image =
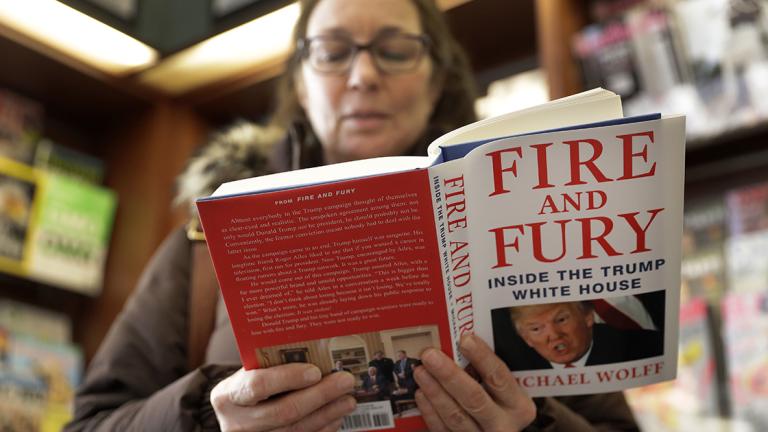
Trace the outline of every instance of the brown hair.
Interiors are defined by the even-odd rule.
[[[429,127],[434,130],[433,134],[444,133],[476,120],[474,108],[475,90],[474,82],[467,57],[462,48],[451,33],[444,15],[437,6],[434,0],[411,0],[417,8],[424,33],[431,39],[430,55],[434,64],[433,68],[434,80],[442,80],[443,89],[431,115]],[[298,135],[293,137],[302,146],[300,167],[316,165],[322,162],[320,146],[307,117],[299,102],[296,90],[296,76],[302,61],[301,53],[295,50],[289,61],[278,85],[277,96],[277,106],[272,122],[278,126],[292,130]],[[294,46],[305,37],[309,19],[314,9],[321,0],[301,0],[301,13],[294,30],[293,40]],[[411,154],[420,154],[425,152],[427,143],[417,143]]]

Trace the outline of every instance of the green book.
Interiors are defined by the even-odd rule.
[[[52,173],[40,173],[41,190],[38,199],[38,214],[32,229],[32,237],[29,264],[29,277],[41,281],[89,295],[96,295],[101,291],[105,263],[116,205],[116,194],[111,190],[69,176]]]
[[[37,172],[28,166],[0,155],[0,271],[23,277],[27,275],[31,226],[35,218],[36,198],[38,191],[38,177]]]

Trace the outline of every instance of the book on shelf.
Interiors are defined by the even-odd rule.
[[[29,167],[14,160],[6,158],[0,155],[0,271],[20,276],[26,275],[28,266],[31,235],[36,206],[36,197],[39,191],[37,173]]]
[[[104,271],[117,201],[115,192],[107,188],[86,182],[76,177],[51,172],[40,174],[40,191],[37,198],[39,208],[31,236],[31,249],[29,255],[28,277],[40,281],[91,296],[99,294],[102,287]]]
[[[726,271],[729,290],[742,292],[761,291],[765,290],[768,279],[768,262],[760,258],[768,248],[768,183],[764,182],[745,186],[728,191],[725,200],[726,204],[728,227],[728,237],[726,241]]]
[[[44,171],[0,156],[0,271],[90,295],[97,295],[101,289],[104,269],[117,199],[113,190],[84,181],[73,176]]]
[[[674,378],[676,372],[683,192],[684,117],[657,114],[624,119],[619,96],[600,88],[528,109],[476,122],[440,137],[430,145],[428,156],[375,158],[224,183],[209,197],[198,199],[197,207],[244,366],[250,369],[294,361],[310,361],[330,374],[336,352],[362,353],[369,366],[385,371],[385,390],[373,393],[366,387],[369,377],[358,376],[358,409],[345,428],[414,430],[423,426],[414,402],[411,372],[423,347],[437,346],[463,366],[467,365],[457,348],[461,335],[472,332],[487,341],[513,370],[518,383],[532,396],[563,395],[613,391]],[[541,337],[565,321],[569,323],[568,335],[555,344],[542,343]],[[524,357],[531,361],[513,369],[515,359]]]
[[[35,150],[35,146],[40,134],[43,120],[43,107],[40,103],[0,87],[0,155],[24,163],[30,163]]]
[[[730,395],[730,409],[733,417],[748,422],[755,431],[768,430],[768,367],[768,345],[765,340],[768,333],[768,294],[764,288],[759,292],[729,292],[722,301],[723,337]]]
[[[573,37],[573,49],[574,55],[580,66],[584,83],[588,86],[603,86],[621,95],[625,100],[633,98],[642,90],[632,49],[632,41],[629,26],[620,20],[616,20],[606,23],[594,24],[586,27]]]
[[[727,209],[728,233],[730,237],[761,231],[768,230],[768,182],[762,182],[745,186],[727,191],[725,198]]]
[[[59,431],[72,418],[75,389],[80,383],[84,363],[81,350],[76,346],[68,342],[50,342],[19,334],[0,328],[0,414],[0,430],[19,431],[23,430],[48,431]]]
[[[628,401],[643,430],[664,431],[668,432],[693,430],[695,426],[704,423],[704,419],[718,416],[720,409],[718,400],[721,396],[715,362],[715,356],[713,327],[708,302],[702,298],[694,298],[681,305],[678,368],[677,379],[648,386],[630,389],[626,393]]]
[[[624,18],[630,30],[632,49],[641,84],[642,91],[653,98],[659,99],[667,96],[678,86],[683,82],[685,66],[680,55],[681,43],[673,31],[671,22],[673,18],[669,12],[662,9],[647,7],[637,7],[629,9]]]
[[[714,414],[720,411],[719,402],[722,390],[718,381],[717,365],[715,363],[716,339],[720,336],[713,333],[713,329],[720,328],[713,325],[713,315],[705,299],[697,298],[689,301],[681,306],[680,317],[680,341],[679,364],[680,372],[676,384],[685,390],[687,394],[693,400],[688,408],[701,414]]]
[[[726,227],[726,210],[723,197],[719,195],[699,202],[686,203],[686,208],[684,213],[681,276],[681,297],[684,304],[686,299],[702,297],[707,299],[713,305],[719,304],[720,300],[726,289],[726,261],[725,257]]]
[[[72,342],[72,321],[66,314],[56,311],[9,299],[0,298],[0,328],[18,335],[23,335],[43,341],[54,343],[61,343]]]
[[[47,172],[74,177],[90,183],[98,185],[101,184],[104,178],[104,162],[98,158],[56,143],[47,138],[43,138],[38,142],[35,153],[34,162],[35,167]]]

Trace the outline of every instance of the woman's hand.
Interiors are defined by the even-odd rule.
[[[518,431],[526,427],[536,418],[536,408],[534,402],[517,383],[512,374],[502,360],[497,357],[483,340],[473,335],[462,337],[460,348],[461,352],[469,361],[482,379],[482,386],[441,351],[431,348],[424,351],[421,356],[422,366],[417,368],[414,373],[415,378],[420,387],[416,394],[416,401],[426,423],[431,431]]]
[[[249,370],[241,369],[215,386],[212,390],[210,399],[222,431],[338,431],[342,422],[342,417],[352,412],[356,405],[354,398],[348,395],[354,388],[354,377],[346,372],[338,372],[321,379],[321,372],[315,365],[300,363],[292,363],[263,369]],[[284,392],[289,392],[276,398],[267,400],[269,397]]]

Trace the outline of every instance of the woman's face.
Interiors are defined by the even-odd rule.
[[[404,154],[424,132],[441,86],[432,82],[432,62],[426,53],[414,69],[396,74],[386,74],[377,69],[369,50],[357,52],[347,73],[331,74],[318,72],[305,60],[301,66],[297,80],[297,90],[300,102],[308,116],[312,126],[322,145],[326,161],[332,163],[374,157]],[[394,33],[421,34],[422,30],[417,9],[410,0],[322,0],[312,12],[308,22],[307,38],[323,35],[347,36],[357,44],[366,45],[380,35]]]

